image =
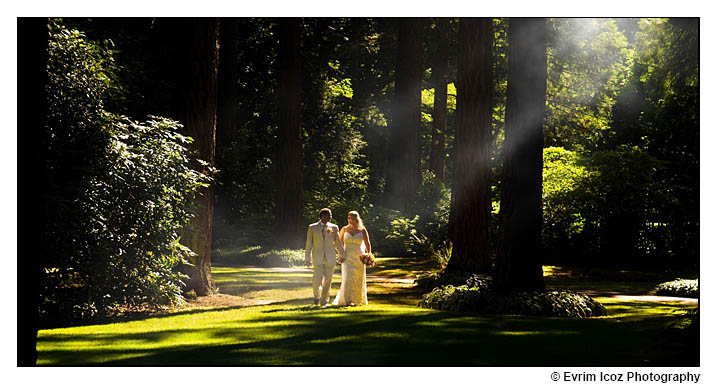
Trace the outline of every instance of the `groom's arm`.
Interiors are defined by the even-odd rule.
[[[305,263],[310,265],[311,261],[311,252],[313,244],[312,235],[312,231],[311,226],[309,226],[307,232],[305,248]]]

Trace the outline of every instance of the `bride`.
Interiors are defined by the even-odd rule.
[[[339,237],[340,241],[345,249],[345,258],[339,257],[339,262],[342,263],[342,277],[340,289],[336,297],[333,302],[333,305],[347,305],[351,306],[368,304],[366,284],[366,267],[360,259],[361,253],[371,253],[371,246],[368,233],[357,211],[351,211],[348,215],[348,225],[344,227],[340,230]]]

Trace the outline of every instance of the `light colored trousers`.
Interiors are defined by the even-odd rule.
[[[328,303],[330,293],[331,283],[334,271],[336,265],[333,263],[326,263],[326,260],[324,263],[314,266],[314,271],[312,283],[313,285],[313,292],[314,298],[319,300],[320,304],[324,305]]]

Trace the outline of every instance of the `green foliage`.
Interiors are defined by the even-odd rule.
[[[191,251],[179,243],[180,232],[190,219],[189,206],[195,195],[211,179],[189,168],[190,154],[186,147],[191,139],[178,133],[182,126],[171,120],[155,117],[144,123],[113,115],[103,109],[103,102],[113,87],[110,55],[101,45],[86,39],[77,31],[68,30],[52,21],[48,69],[50,82],[48,89],[50,112],[47,125],[50,177],[47,232],[51,251],[44,281],[42,315],[46,322],[64,322],[105,313],[115,305],[147,303],[153,305],[180,303],[180,275],[173,270],[190,255]]]
[[[419,274],[414,282],[419,289],[423,292],[429,292],[436,288],[443,286],[460,286],[464,285],[470,287],[476,287],[482,290],[488,290],[491,286],[494,279],[490,276],[464,272],[447,272],[445,269],[438,272],[432,273]]]
[[[365,223],[371,232],[373,249],[378,251],[385,256],[429,256],[442,254],[447,257],[448,228],[450,193],[446,186],[429,171],[424,170],[422,184],[417,191],[416,199],[412,204],[411,217],[398,210],[388,209],[382,206],[369,205],[362,216]]]
[[[543,292],[523,292],[508,294],[500,294],[478,286],[472,287],[467,285],[457,286],[448,285],[436,288],[431,292],[423,296],[420,307],[442,310],[488,314],[508,314],[538,316],[567,317],[583,318],[607,315],[606,307],[584,294],[564,290]]]
[[[682,297],[699,298],[699,288],[698,279],[680,279],[680,278],[673,281],[661,283],[656,288],[656,294],[659,295]]]
[[[634,53],[625,36],[618,28],[614,19],[600,19],[568,18],[566,19],[550,19],[549,24],[548,68],[546,130],[546,142],[552,146],[562,146],[573,150],[594,149],[600,143],[604,131],[609,128],[611,121],[611,113],[617,94],[627,82],[630,74]]]
[[[656,258],[668,236],[656,209],[666,198],[659,190],[655,175],[662,164],[638,147],[618,146],[615,150],[597,151],[590,155],[583,155],[560,148],[544,148],[543,193],[543,239],[549,254],[548,259],[559,258],[563,262],[591,265],[645,265],[656,262]],[[578,260],[570,255],[581,256],[585,259]],[[648,261],[649,255],[654,257]]]
[[[433,244],[430,245],[429,252],[430,256],[440,265],[441,269],[445,269],[452,255],[453,243],[445,241],[435,248]]]
[[[300,266],[304,265],[305,255],[305,251],[302,249],[283,249],[281,250],[272,250],[257,255],[258,259],[263,262],[262,265],[269,266],[287,267]]]
[[[217,248],[213,249],[212,259],[219,264],[266,267],[297,267],[304,266],[305,251],[302,249],[265,249],[261,246],[252,246],[250,247],[237,247]]]

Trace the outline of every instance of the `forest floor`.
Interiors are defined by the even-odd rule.
[[[620,274],[602,272],[601,279],[588,279],[568,269],[545,267],[545,280],[548,287],[584,291],[606,306],[610,315],[606,317],[571,319],[547,317],[476,315],[417,308],[422,295],[412,282],[417,273],[437,269],[431,260],[380,258],[376,267],[367,270],[369,306],[321,308],[312,304],[311,270],[307,268],[269,268],[238,266],[214,266],[212,273],[220,294],[191,300],[185,307],[147,314],[129,314],[99,325],[41,330],[38,336],[39,365],[185,366],[190,358],[193,365],[266,366],[282,365],[339,366],[345,365],[376,366],[697,366],[699,356],[697,341],[671,338],[673,326],[683,321],[685,312],[698,307],[696,299],[653,296],[653,288],[665,278],[661,276],[638,277],[632,282]],[[332,295],[336,294],[341,283],[338,267],[332,283]]]

